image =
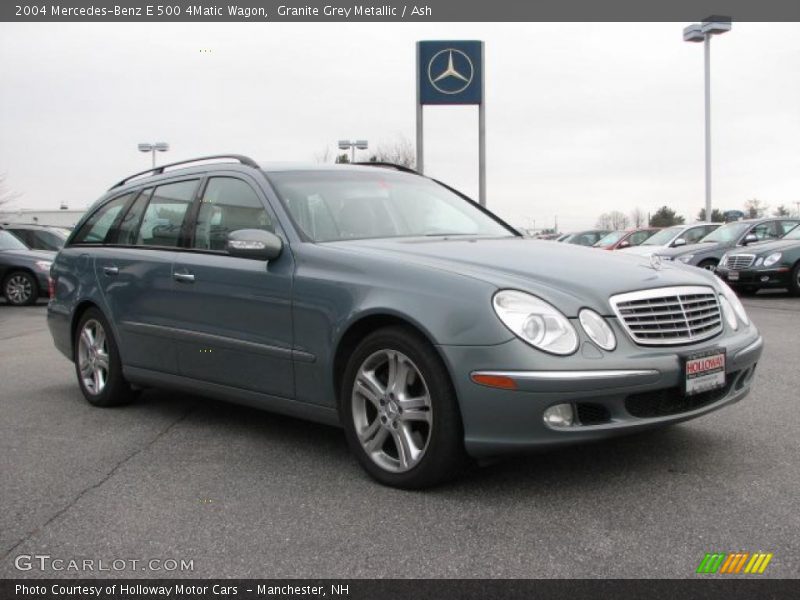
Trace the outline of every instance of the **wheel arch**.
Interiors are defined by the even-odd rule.
[[[77,305],[73,311],[70,326],[70,346],[73,362],[75,358],[75,337],[78,325],[84,313],[91,308],[95,308],[101,312],[103,310],[96,303],[90,300],[83,300]]]
[[[385,327],[397,326],[409,330],[423,338],[433,349],[444,368],[454,392],[457,394],[457,389],[454,383],[453,375],[448,363],[430,334],[419,324],[406,317],[387,311],[376,311],[368,314],[361,315],[350,323],[339,338],[335,346],[334,354],[331,363],[331,372],[337,408],[340,406],[342,381],[347,362],[352,353],[361,341],[372,332]]]

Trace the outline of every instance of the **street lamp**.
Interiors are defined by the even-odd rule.
[[[156,143],[138,143],[138,150],[142,152],[152,152],[152,166],[155,167],[156,163],[155,158],[156,152],[165,152],[169,150],[169,144],[164,142],[160,142]]]
[[[710,103],[710,44],[712,36],[730,31],[731,27],[731,18],[727,16],[714,15],[707,18],[701,23],[696,23],[683,28],[683,40],[689,42],[704,42],[704,50],[705,104],[705,209],[706,221],[710,221],[712,213],[711,202],[711,126]]]
[[[338,148],[344,150],[351,149],[351,163],[355,163],[355,149],[357,148],[363,150],[368,149],[368,140],[338,140]]]

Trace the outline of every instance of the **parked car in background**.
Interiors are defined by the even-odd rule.
[[[705,269],[714,271],[723,255],[729,250],[760,242],[779,239],[799,223],[800,219],[773,217],[727,223],[711,232],[696,243],[661,251],[657,253],[663,260],[673,260]]]
[[[0,230],[5,230],[11,233],[21,240],[29,249],[36,250],[52,251],[56,252],[63,247],[71,231],[65,228],[33,224],[4,223],[0,226]]]
[[[468,456],[479,458],[595,440],[685,421],[737,402],[749,392],[763,340],[736,295],[712,273],[570,246],[526,239],[486,209],[447,186],[402,167],[342,165],[266,166],[241,155],[168,164],[123,179],[94,203],[52,266],[54,296],[48,306],[48,324],[56,347],[75,364],[76,381],[87,401],[100,407],[121,404],[135,397],[133,385],[171,388],[226,399],[343,427],[352,453],[369,474],[382,483],[405,488],[428,487],[458,473]]]
[[[679,247],[695,243],[722,225],[721,223],[705,223],[701,222],[688,225],[678,225],[662,229],[637,246],[621,249],[622,252],[643,256],[648,256],[666,249]]]
[[[787,288],[792,295],[800,296],[800,226],[796,226],[778,240],[756,244],[746,249],[735,249],[724,254],[716,270],[717,274],[739,293],[754,293],[763,288]]]
[[[6,230],[0,230],[0,273],[1,291],[7,302],[13,305],[29,305],[35,303],[38,298],[49,294],[49,271],[56,253],[51,251],[31,250],[16,237]]]
[[[614,250],[637,246],[659,231],[659,228],[644,228],[640,229],[618,230],[609,233],[593,245],[594,247],[609,250]]]
[[[587,230],[585,231],[580,231],[569,234],[563,239],[559,241],[566,243],[587,246],[593,246],[596,242],[609,233],[609,230]]]

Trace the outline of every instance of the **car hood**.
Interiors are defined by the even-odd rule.
[[[713,243],[708,243],[704,243],[690,244],[672,248],[661,249],[656,252],[658,255],[663,256],[673,257],[688,254],[701,254],[707,252],[712,252],[721,248],[727,247],[728,246],[717,242]]]
[[[464,276],[477,278],[501,288],[515,288],[535,294],[554,304],[570,316],[575,316],[580,308],[588,306],[607,315],[611,314],[608,298],[617,293],[676,285],[703,285],[715,287],[715,276],[699,269],[690,269],[680,264],[665,263],[658,269],[653,268],[648,258],[567,244],[556,244],[546,241],[518,238],[403,238],[333,242],[328,245],[344,250],[387,260],[439,269]]]
[[[7,250],[3,252],[3,256],[21,259],[26,259],[34,261],[37,260],[46,260],[53,261],[57,253],[52,251],[36,250]]]
[[[776,241],[769,242],[755,243],[737,250],[730,254],[751,254],[756,256],[784,250],[800,246],[800,240],[774,240]]]

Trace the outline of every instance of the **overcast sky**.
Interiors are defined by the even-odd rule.
[[[240,152],[263,161],[312,161],[341,138],[367,138],[371,145],[389,144],[402,135],[414,142],[414,41],[428,39],[480,39],[486,42],[488,206],[516,225],[552,226],[556,214],[562,231],[593,226],[601,211],[642,209],[649,213],[666,203],[691,221],[703,205],[703,45],[682,42],[682,24],[268,24],[19,24],[1,23],[0,32],[0,168],[10,188],[22,194],[16,207],[56,209],[63,200],[72,208],[84,208],[124,175],[149,167],[150,156],[136,151],[138,141],[168,141],[172,148],[163,161],[221,152]],[[800,198],[800,24],[734,24],[732,32],[712,40],[714,207],[738,208],[755,196],[773,208],[782,204],[794,210]],[[426,172],[477,197],[477,108],[428,107],[425,114]]]

